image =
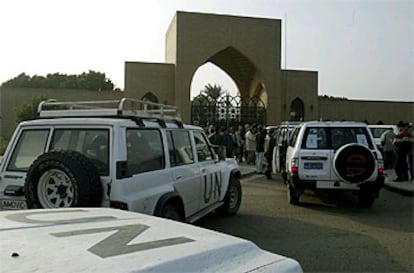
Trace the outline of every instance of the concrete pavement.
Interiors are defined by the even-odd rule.
[[[394,170],[385,170],[384,173],[385,179],[385,183],[384,188],[401,193],[405,195],[414,195],[414,180],[408,181],[397,182],[393,181],[396,177],[395,172]],[[254,165],[249,165],[243,162],[244,163],[239,163],[239,167],[241,172],[242,178],[256,173],[256,170]]]
[[[384,187],[390,190],[399,192],[405,194],[410,195],[414,195],[414,180],[397,182],[392,180],[396,179],[396,175],[394,170],[385,170],[384,173],[385,179],[385,183]]]

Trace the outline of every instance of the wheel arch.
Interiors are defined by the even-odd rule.
[[[232,169],[230,172],[226,181],[227,184],[224,191],[222,193],[221,200],[224,199],[226,193],[229,189],[231,182],[232,179],[235,178],[241,179],[241,173],[239,169]]]
[[[154,209],[154,211],[153,215],[156,216],[160,217],[161,216],[163,207],[167,205],[168,204],[173,204],[179,209],[182,222],[183,221],[185,221],[185,217],[186,217],[185,213],[184,204],[182,199],[178,192],[174,191],[173,192],[169,192],[164,194],[160,196]]]

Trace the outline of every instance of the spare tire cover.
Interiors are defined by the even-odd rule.
[[[365,146],[359,144],[353,143],[345,145],[338,149],[334,157],[334,169],[337,175],[344,180],[353,183],[357,183],[363,181],[367,179],[372,175],[375,170],[375,158],[372,152]]]

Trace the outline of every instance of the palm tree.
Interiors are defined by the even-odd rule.
[[[215,85],[217,84],[211,85],[212,84],[207,84],[201,92],[204,96],[212,98],[214,100],[216,100],[222,96],[225,92],[220,85]]]

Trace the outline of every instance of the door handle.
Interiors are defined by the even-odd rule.
[[[182,175],[177,175],[175,178],[175,180],[179,180],[182,179]]]

